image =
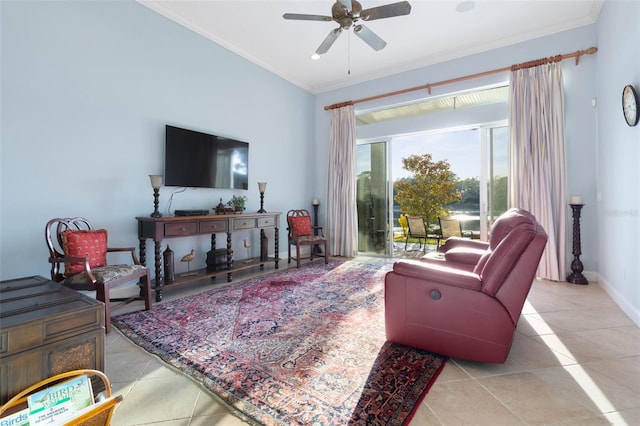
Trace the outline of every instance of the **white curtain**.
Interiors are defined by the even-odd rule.
[[[331,133],[328,174],[327,225],[327,231],[329,250],[330,255],[352,257],[357,256],[357,239],[358,235],[357,222],[356,187],[356,124],[353,104],[344,107],[331,110]]]
[[[566,220],[564,96],[562,70],[559,62],[511,71],[509,124],[510,132],[510,180],[509,203],[511,207],[519,207],[530,211],[538,220],[548,234],[548,242],[538,270],[538,276],[555,281],[564,281],[566,277],[566,239],[565,234]]]

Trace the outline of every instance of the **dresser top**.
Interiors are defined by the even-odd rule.
[[[99,301],[40,276],[30,276],[0,282],[0,328],[5,329],[17,325],[65,314],[79,310],[101,305]]]

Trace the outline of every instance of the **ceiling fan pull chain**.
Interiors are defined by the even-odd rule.
[[[352,74],[351,73],[351,60],[350,62],[351,56],[351,32],[349,32],[348,35],[348,75]]]

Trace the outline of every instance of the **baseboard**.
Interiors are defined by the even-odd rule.
[[[598,283],[600,286],[613,300],[621,309],[636,325],[636,326],[640,327],[640,310],[629,303],[616,289],[601,276],[599,276]]]

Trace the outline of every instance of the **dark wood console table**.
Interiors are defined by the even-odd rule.
[[[227,281],[232,281],[232,273],[257,266],[263,267],[265,263],[274,262],[276,270],[279,266],[279,230],[280,212],[269,212],[265,213],[167,217],[136,217],[138,224],[138,234],[140,249],[140,262],[146,266],[146,239],[152,239],[154,243],[155,281],[154,285],[157,303],[161,301],[163,288],[171,287],[206,278],[223,274],[227,274]],[[203,235],[211,235],[211,250],[216,251],[216,236],[220,233],[226,233],[226,247],[227,259],[226,268],[214,270],[202,269],[182,274],[176,274],[175,281],[167,284],[163,276],[161,246],[163,239]],[[274,229],[274,256],[270,257],[249,259],[233,263],[232,236],[233,231],[260,230],[261,242],[260,253],[265,253],[268,249],[261,246],[264,239],[265,229]]]

